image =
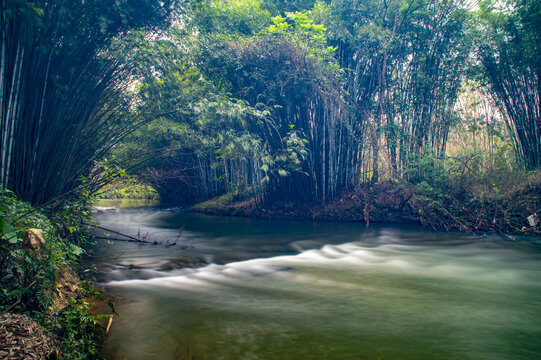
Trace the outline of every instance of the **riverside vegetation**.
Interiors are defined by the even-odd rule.
[[[164,108],[178,108],[182,111],[167,115],[135,132],[114,150],[119,162],[130,168],[129,172],[155,188],[163,202],[185,205],[199,204],[192,209],[213,214],[360,221],[417,222],[440,230],[489,231],[536,233],[540,230],[526,219],[539,213],[539,139],[538,46],[535,13],[540,12],[538,3],[527,1],[512,2],[513,12],[506,12],[499,4],[485,0],[474,4],[462,2],[372,1],[293,2],[279,5],[253,1],[207,1],[190,8],[190,20],[161,38],[139,33],[133,38],[137,59],[160,58],[153,65],[161,75],[141,72],[143,98],[156,100]],[[507,88],[525,95],[511,94]],[[146,40],[144,49],[137,45]]]
[[[15,334],[9,343],[9,337],[2,338],[2,356],[9,358],[43,358],[82,359],[98,357],[101,338],[104,331],[98,324],[98,320],[110,315],[99,315],[92,311],[93,302],[103,299],[103,294],[93,288],[90,279],[81,280],[78,273],[83,271],[80,267],[80,258],[89,239],[83,228],[82,220],[90,218],[90,207],[81,200],[77,204],[67,205],[47,211],[35,208],[27,203],[17,200],[11,192],[5,191],[0,194],[0,311],[3,315],[9,313],[27,314],[39,324],[44,332],[45,344],[35,345],[36,340],[41,340],[31,333]],[[10,325],[8,317],[2,319],[2,327],[8,329]]]
[[[83,220],[90,218],[89,195],[123,172],[104,158],[109,150],[133,130],[159,114],[148,115],[151,108],[134,113],[136,101],[126,90],[130,82],[131,67],[114,55],[114,43],[124,37],[130,29],[155,30],[167,24],[172,11],[172,2],[147,0],[112,3],[105,1],[78,1],[62,2],[38,0],[7,0],[0,3],[0,263],[1,357],[20,359],[39,358],[85,359],[98,358],[103,330],[98,324],[99,316],[92,311],[93,299],[103,296],[80,276],[89,270],[81,266],[80,260],[87,242]]]
[[[418,184],[392,181],[381,182],[373,186],[361,186],[324,205],[295,206],[292,202],[277,203],[267,207],[261,207],[256,205],[249,191],[230,193],[198,204],[192,207],[193,211],[210,214],[271,218],[316,220],[321,221],[346,221],[372,223],[421,224],[437,230],[456,230],[470,232],[496,232],[520,234],[541,234],[538,223],[533,224],[528,221],[528,217],[535,219],[541,205],[540,201],[541,187],[540,174],[538,172],[529,174],[510,173],[508,178],[494,178],[483,176],[483,178],[457,177],[425,181]]]

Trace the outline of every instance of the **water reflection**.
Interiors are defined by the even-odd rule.
[[[96,204],[98,208],[112,208],[121,209],[132,208],[153,207],[157,207],[161,204],[159,200],[147,199],[98,199]]]

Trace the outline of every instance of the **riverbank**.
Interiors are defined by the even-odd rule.
[[[82,274],[86,272],[80,261],[89,238],[85,234],[82,219],[90,216],[90,209],[84,201],[69,204],[45,211],[18,200],[13,193],[2,191],[0,197],[0,327],[2,334],[0,344],[0,358],[11,359],[98,359],[104,329],[97,322],[105,316],[95,314],[93,303],[103,299],[103,293],[93,287],[89,278],[86,282]]]
[[[534,174],[519,181],[496,185],[497,180],[486,182],[460,181],[456,179],[442,183],[432,183],[424,182],[416,184],[405,182],[385,181],[374,186],[362,185],[325,204],[298,204],[281,201],[270,202],[258,207],[253,198],[236,193],[228,194],[203,202],[192,207],[193,211],[207,214],[286,219],[300,219],[322,221],[337,221],[375,223],[418,224],[438,230],[450,231],[519,233],[526,234],[541,234],[539,219],[541,215],[541,179]]]

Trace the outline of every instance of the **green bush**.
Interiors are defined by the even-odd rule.
[[[109,314],[95,315],[91,313],[92,300],[103,300],[103,294],[94,290],[89,282],[85,284],[82,290],[82,298],[78,299],[70,299],[68,306],[62,309],[55,309],[41,320],[47,330],[55,334],[58,339],[62,339],[59,345],[59,351],[63,358],[70,359],[98,359],[99,355],[101,339],[104,333],[104,329],[96,324],[98,319],[111,316]]]
[[[38,228],[43,231],[43,238],[49,239],[53,238],[55,231],[49,220],[42,213],[34,212],[31,206],[25,203],[17,201],[11,192],[2,192],[0,198],[0,311],[8,310],[22,312],[45,311],[50,303],[55,281],[55,271],[59,266],[56,249],[58,246],[47,240],[38,252],[23,247],[23,239],[25,230],[29,228]],[[20,216],[27,213],[27,216]]]
[[[6,191],[0,191],[0,312],[23,313],[37,320],[60,344],[60,357],[71,359],[95,359],[98,355],[101,328],[97,325],[96,316],[89,315],[90,300],[98,295],[88,284],[78,291],[70,301],[68,306],[62,309],[56,308],[53,303],[57,292],[57,281],[59,276],[77,265],[87,239],[81,219],[90,217],[88,197],[83,196],[79,202],[66,203],[49,210],[50,215],[46,216],[45,211],[36,209],[26,203],[17,200],[13,193]],[[41,230],[44,243],[38,247],[29,246],[24,241],[26,231],[31,228]]]
[[[155,200],[159,199],[159,196],[155,189],[148,185],[138,180],[134,177],[125,177],[120,178],[113,182],[108,184],[101,189],[98,198],[103,199],[146,199]]]

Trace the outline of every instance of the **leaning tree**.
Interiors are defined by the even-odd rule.
[[[483,77],[493,98],[504,116],[513,139],[518,161],[524,169],[531,170],[541,166],[541,109],[540,92],[541,84],[540,80],[541,72],[541,2],[534,0],[510,0],[508,1],[485,1],[481,2],[480,18],[480,32],[478,52],[478,56],[483,68]]]
[[[145,114],[134,112],[138,106],[133,97],[125,95],[131,79],[131,67],[111,50],[109,46],[133,28],[156,27],[164,24],[174,10],[175,1],[129,0],[112,2],[101,0],[48,1],[44,0],[3,0],[0,7],[0,186],[12,190],[21,198],[34,204],[42,204],[71,192],[92,174],[96,161],[135,124],[147,118]]]

